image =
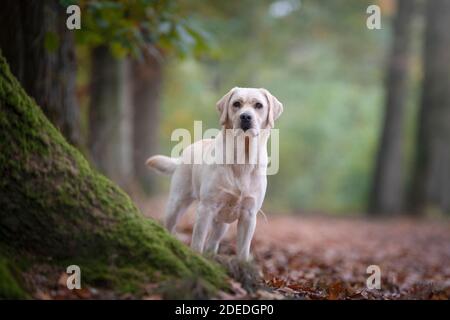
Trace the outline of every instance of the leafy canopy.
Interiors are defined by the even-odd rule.
[[[74,4],[79,5],[81,10],[81,29],[76,31],[76,36],[78,43],[91,46],[108,45],[114,54],[119,57],[131,54],[139,58],[148,51],[154,55],[156,47],[164,53],[175,54],[182,57],[189,55],[200,56],[209,52],[211,39],[207,33],[189,17],[189,8],[179,6],[175,0],[117,0],[109,1],[87,0],[59,0],[64,7]]]

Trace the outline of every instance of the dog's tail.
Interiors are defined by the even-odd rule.
[[[157,172],[161,174],[172,175],[179,163],[179,159],[177,158],[173,158],[161,155],[151,156],[146,162],[146,165]]]

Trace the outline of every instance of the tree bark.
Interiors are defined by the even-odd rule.
[[[420,110],[415,173],[414,174],[412,200],[414,212],[418,213],[426,211],[429,207],[450,213],[450,31],[450,1],[442,0],[427,1],[426,25],[424,55],[424,74],[422,98]]]
[[[410,54],[412,26],[416,4],[416,0],[398,0],[397,16],[394,21],[393,32],[393,42],[388,64],[387,76],[385,85],[386,89],[386,96],[384,120],[376,162],[369,208],[369,212],[373,214],[389,214],[402,212],[403,206],[404,192],[403,141],[405,100],[407,96],[408,72],[410,61]]]
[[[36,1],[16,0],[2,1],[2,10],[0,10],[0,46],[4,55],[10,63],[11,70],[21,83],[28,94],[33,97],[53,124],[57,126],[70,143],[79,146],[81,142],[79,123],[79,110],[75,88],[76,67],[73,32],[67,29],[66,24],[67,13],[57,0]]]
[[[162,69],[161,62],[153,56],[149,56],[144,62],[133,61],[133,72],[132,70],[134,116],[133,125],[133,137],[134,151],[133,155],[134,167],[134,175],[137,181],[146,193],[150,193],[154,191],[155,187],[154,176],[150,174],[148,169],[145,165],[146,159],[151,155],[157,153],[158,139],[158,123],[160,103],[160,95],[162,83]]]
[[[58,268],[58,272],[65,272],[67,266],[73,264],[81,266],[83,285],[88,286],[103,283],[126,290],[145,285],[146,281],[160,281],[166,279],[201,279],[210,289],[224,285],[224,274],[220,268],[196,254],[171,236],[155,221],[144,218],[136,208],[127,195],[102,175],[93,170],[77,149],[69,145],[57,129],[53,126],[20,86],[19,82],[11,75],[6,60],[0,55],[0,265],[3,269],[5,256],[19,268],[23,268],[24,263],[48,263]],[[13,281],[7,273],[8,281]]]
[[[126,188],[132,180],[133,174],[132,114],[129,61],[125,59],[115,59],[105,45],[92,49],[91,94],[91,100],[89,110],[89,136],[88,140],[90,152],[93,162],[99,170],[121,186]]]

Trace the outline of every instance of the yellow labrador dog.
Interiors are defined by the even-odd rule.
[[[266,173],[268,161],[267,144],[271,129],[283,110],[282,104],[265,89],[235,87],[219,100],[216,105],[220,114],[221,132],[213,139],[205,139],[196,142],[187,147],[179,158],[174,158],[158,155],[149,158],[145,164],[160,173],[172,174],[170,193],[165,216],[165,227],[174,234],[177,222],[194,200],[198,202],[196,217],[192,238],[191,247],[201,253],[205,251],[217,253],[220,242],[228,228],[229,224],[237,220],[237,255],[240,260],[250,260],[250,246],[256,224],[256,215],[260,211],[265,195],[267,183]]]

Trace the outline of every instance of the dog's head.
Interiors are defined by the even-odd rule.
[[[236,87],[232,89],[217,102],[217,108],[220,114],[220,123],[227,129],[233,129],[247,131],[255,137],[259,134],[260,129],[269,129],[274,127],[274,121],[279,117],[283,110],[283,105],[268,90],[261,88],[242,88]]]

